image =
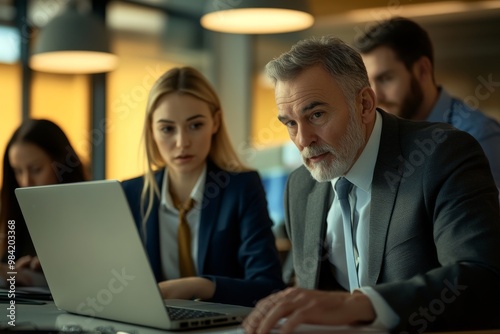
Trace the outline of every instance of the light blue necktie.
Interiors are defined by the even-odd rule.
[[[357,272],[354,255],[353,239],[351,219],[351,211],[349,201],[349,194],[353,186],[348,180],[342,177],[335,184],[337,194],[342,211],[345,246],[349,283],[349,286],[351,291],[359,287]]]

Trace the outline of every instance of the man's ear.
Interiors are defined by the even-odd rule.
[[[433,80],[433,68],[432,64],[430,60],[427,56],[421,56],[413,65],[413,72],[415,76],[419,81],[426,80],[430,79]]]
[[[368,123],[373,120],[375,116],[376,104],[376,97],[375,93],[371,87],[365,87],[358,93],[359,104],[361,108],[360,113],[363,123]]]

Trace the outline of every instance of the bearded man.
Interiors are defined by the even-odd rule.
[[[378,106],[386,111],[407,119],[447,123],[458,129],[469,133],[479,142],[489,161],[491,170],[498,189],[500,189],[500,123],[479,110],[468,105],[461,100],[453,96],[441,85],[436,82],[434,71],[434,58],[432,42],[428,33],[414,21],[401,17],[395,17],[375,25],[355,41],[354,45],[360,52],[366,67],[371,86],[375,92]],[[483,85],[474,92],[481,95],[490,94],[492,87],[499,85],[490,74],[487,79],[482,80]]]
[[[275,97],[279,120],[288,130],[290,137],[302,155],[303,165],[290,174],[285,192],[285,226],[292,245],[293,264],[297,286],[274,294],[260,301],[244,323],[246,333],[267,333],[278,324],[282,333],[289,333],[301,323],[325,325],[367,325],[395,333],[469,329],[500,328],[500,303],[484,303],[485,298],[498,301],[500,294],[500,214],[497,190],[485,155],[479,143],[469,134],[444,123],[415,122],[398,117],[377,108],[375,94],[370,86],[363,60],[357,51],[333,36],[301,40],[288,52],[267,64],[266,71],[275,84]]]

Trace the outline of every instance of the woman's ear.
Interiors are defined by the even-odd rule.
[[[213,121],[214,121],[213,125],[212,134],[214,134],[218,132],[220,125],[221,121],[222,113],[220,109],[217,109],[213,115]]]

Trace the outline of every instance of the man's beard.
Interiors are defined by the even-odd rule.
[[[311,174],[313,178],[320,182],[327,182],[335,178],[346,174],[353,164],[359,150],[365,143],[365,136],[363,131],[362,125],[351,112],[349,121],[345,135],[341,138],[338,150],[327,144],[321,144],[305,147],[301,153],[304,164]],[[320,155],[327,152],[331,153],[325,159],[317,163],[307,165],[307,158]]]
[[[413,75],[412,74],[410,84],[410,90],[402,102],[398,115],[403,118],[408,119],[415,119],[418,113],[419,109],[423,102],[423,93],[422,89]]]
[[[413,75],[411,75],[409,92],[404,97],[400,104],[396,102],[392,101],[383,100],[379,99],[378,103],[381,108],[390,113],[406,119],[415,119],[418,113],[423,101],[423,92],[416,79]]]

